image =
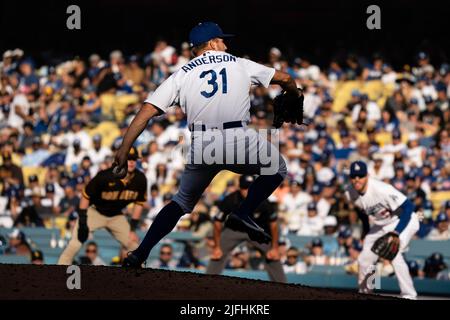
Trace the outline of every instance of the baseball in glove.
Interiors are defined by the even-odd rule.
[[[290,93],[284,91],[274,99],[273,103],[274,109],[274,113],[273,126],[276,128],[280,128],[284,122],[295,124],[304,124],[304,112],[303,105],[304,97],[301,89],[299,89],[299,93],[298,95]]]
[[[399,251],[400,246],[400,242],[399,235],[393,232],[389,232],[376,240],[371,249],[372,251],[380,257],[391,261],[395,258]]]

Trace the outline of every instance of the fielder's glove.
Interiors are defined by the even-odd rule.
[[[88,239],[89,233],[89,229],[87,225],[87,216],[86,209],[78,209],[78,216],[79,214],[78,223],[78,230],[77,234],[78,240],[82,243],[83,243]]]
[[[390,232],[376,240],[371,249],[372,251],[380,257],[391,261],[395,258],[399,251],[400,246],[400,242],[399,235],[394,232]]]
[[[301,89],[299,89],[299,94],[294,94],[284,91],[274,99],[273,103],[274,109],[274,113],[273,126],[276,128],[280,128],[284,122],[295,124],[306,124],[303,122],[304,112],[303,105],[304,97]]]

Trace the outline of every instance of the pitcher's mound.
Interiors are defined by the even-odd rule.
[[[315,288],[298,285],[277,283],[223,276],[150,269],[132,270],[115,267],[81,266],[80,270],[81,278],[81,289],[68,290],[67,283],[75,283],[70,278],[73,273],[67,273],[67,266],[47,265],[43,266],[27,265],[12,265],[0,264],[0,300],[9,299],[65,299],[82,300],[86,299],[113,300],[291,300],[384,299],[388,298],[374,295],[363,295],[353,292],[331,289]]]

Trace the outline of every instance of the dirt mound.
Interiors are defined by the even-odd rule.
[[[80,266],[80,289],[68,290],[67,283],[76,285],[72,272],[67,273],[67,267],[52,265],[39,266],[29,265],[0,265],[0,299],[21,299],[32,300],[36,299],[53,300],[65,299],[78,300],[92,299],[107,300],[322,300],[386,299],[386,297],[362,295],[352,292],[329,289],[315,288],[298,285],[276,283],[232,277],[151,269],[131,270],[113,267]]]

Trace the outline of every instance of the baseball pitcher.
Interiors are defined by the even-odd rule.
[[[229,170],[241,174],[255,174],[259,176],[250,187],[246,198],[234,213],[228,215],[227,224],[231,229],[246,232],[252,240],[262,243],[270,243],[271,237],[250,218],[250,214],[277,188],[286,175],[287,171],[285,162],[274,145],[256,131],[248,128],[250,103],[250,89],[253,84],[268,87],[271,83],[280,85],[284,91],[282,96],[277,100],[278,110],[275,126],[280,126],[284,121],[301,124],[303,120],[303,95],[297,88],[294,80],[287,74],[254,62],[228,54],[224,39],[233,35],[225,34],[217,24],[209,22],[199,24],[192,29],[189,36],[193,53],[195,57],[161,84],[154,93],[150,94],[128,129],[121,146],[115,157],[115,174],[121,176],[125,170],[127,153],[135,140],[145,128],[152,117],[165,113],[170,106],[178,103],[186,115],[191,133],[191,156],[182,175],[178,192],[170,203],[159,212],[140,246],[125,259],[124,266],[139,267],[147,258],[152,248],[173,229],[182,215],[190,213],[206,188],[220,170]],[[214,161],[204,155],[211,148],[215,150]],[[270,153],[268,161],[262,159],[266,153]]]

